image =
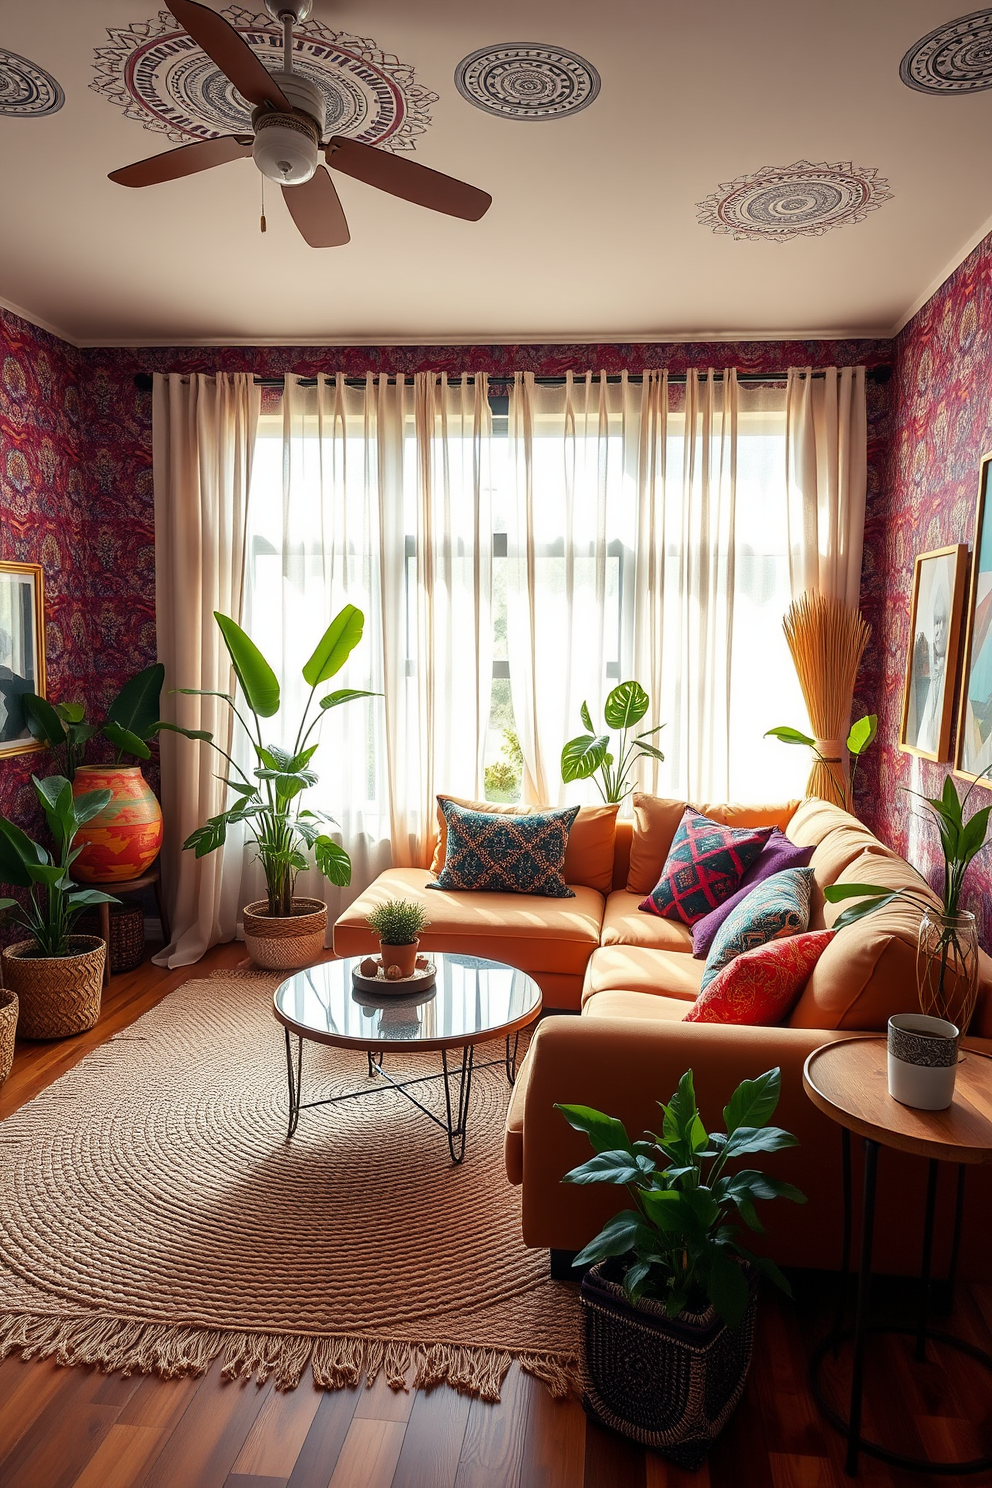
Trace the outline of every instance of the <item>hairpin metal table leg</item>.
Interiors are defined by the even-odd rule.
[[[517,1061],[519,1042],[519,1029],[512,1036],[512,1053],[511,1049],[511,1035],[506,1036],[506,1072],[508,1083],[512,1086],[514,1085],[517,1071]]]
[[[442,1049],[442,1061],[447,1131],[449,1151],[453,1163],[460,1164],[464,1156],[474,1057],[474,1045],[466,1045],[461,1052],[461,1065],[459,1071],[449,1070],[447,1050]],[[453,1107],[451,1083],[454,1078],[458,1079],[457,1100]]]
[[[297,1128],[300,1115],[303,1038],[297,1038],[297,1051],[294,1070],[294,1063],[289,1028],[284,1028],[289,1096],[289,1115],[287,1141],[293,1136]]]

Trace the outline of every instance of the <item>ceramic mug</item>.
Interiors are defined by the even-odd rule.
[[[891,1017],[888,1024],[888,1088],[890,1096],[903,1105],[924,1110],[944,1110],[953,1100],[958,1054],[959,1029],[949,1021],[922,1014],[902,1014]]]

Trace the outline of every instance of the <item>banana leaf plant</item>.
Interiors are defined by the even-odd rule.
[[[340,670],[362,638],[365,617],[355,606],[347,605],[334,618],[301,672],[310,689],[290,750],[263,740],[263,721],[275,718],[280,708],[280,686],[274,671],[247,633],[232,619],[218,612],[214,613],[247,709],[247,718],[232,693],[189,688],[177,689],[182,694],[216,697],[227,703],[247,735],[257,762],[250,776],[214,739],[212,733],[163,722],[160,727],[206,743],[219,753],[232,773],[221,777],[236,798],[233,804],[190,834],[183,846],[200,859],[223,845],[231,827],[244,822],[254,842],[266,879],[269,915],[291,916],[296,875],[309,867],[311,853],[319,871],[335,886],[346,886],[351,878],[350,856],[324,829],[335,820],[325,813],[302,808],[302,793],[318,780],[310,765],[320,742],[308,742],[329,710],[359,698],[379,695],[368,691],[346,688],[332,691],[318,698],[318,691]]]
[[[150,758],[149,741],[160,729],[160,697],[166,669],[160,662],[144,669],[128,680],[110,704],[105,719],[99,723],[86,722],[86,704],[80,701],[55,703],[35,694],[25,694],[22,700],[29,729],[34,738],[47,744],[55,755],[65,777],[72,780],[78,767],[84,763],[88,743],[98,732],[117,749],[116,763],[120,764],[126,754],[143,761]]]
[[[818,762],[823,765],[836,792],[839,805],[846,810],[848,797],[843,780],[836,775],[830,763],[818,749],[814,738],[788,726],[778,726],[767,731],[764,737],[773,737],[786,744],[803,746],[809,748]],[[851,758],[850,790],[852,795],[861,759],[876,737],[878,724],[877,715],[865,715],[852,724],[845,744]]]
[[[659,724],[629,739],[630,730],[644,718],[650,706],[649,695],[635,680],[619,683],[607,697],[603,712],[607,729],[617,732],[620,739],[611,747],[610,733],[597,733],[587,703],[583,702],[580,711],[581,720],[588,732],[571,740],[564,746],[561,757],[561,777],[565,783],[592,777],[604,801],[608,803],[621,802],[633,789],[632,771],[638,759],[648,756],[664,762],[664,753],[654,745],[646,742],[666,725]]]
[[[755,1153],[772,1152],[799,1145],[794,1135],[768,1124],[779,1102],[781,1073],[776,1067],[754,1080],[743,1080],[724,1109],[725,1132],[707,1133],[697,1108],[692,1071],[686,1071],[668,1105],[659,1101],[664,1116],[661,1133],[644,1133],[649,1140],[631,1141],[622,1122],[583,1105],[558,1105],[569,1124],[588,1135],[596,1155],[567,1173],[562,1181],[575,1184],[610,1183],[626,1188],[635,1206],[616,1214],[575,1258],[574,1266],[583,1267],[610,1260],[622,1271],[623,1290],[633,1304],[646,1295],[663,1302],[669,1317],[710,1304],[731,1328],[741,1320],[749,1302],[749,1284],[740,1263],[746,1261],[791,1296],[788,1282],[771,1259],[753,1255],[737,1238],[740,1231],[732,1219],[739,1217],[752,1232],[764,1231],[755,1203],[781,1196],[802,1204],[806,1198],[794,1185],[749,1168],[726,1172],[728,1164]]]
[[[71,881],[70,868],[82,849],[71,846],[78,829],[104,809],[113,795],[107,788],[73,796],[71,781],[57,775],[43,779],[31,778],[56,846],[54,855],[33,840],[10,819],[0,816],[0,882],[26,890],[25,903],[12,898],[0,898],[0,910],[29,934],[40,957],[63,957],[74,953],[69,941],[74,919],[84,909],[104,903],[118,903],[113,896],[96,889],[81,887]]]

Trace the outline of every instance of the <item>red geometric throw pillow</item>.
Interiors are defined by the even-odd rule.
[[[700,994],[683,1021],[762,1026],[776,1026],[788,1016],[811,975],[820,956],[835,932],[831,929],[803,933],[787,938],[774,940],[739,955],[720,971]]]
[[[687,807],[676,832],[658,884],[639,905],[639,909],[660,916],[681,920],[689,927],[736,892],[746,871],[757,858],[772,832],[772,827],[732,828],[709,819]]]

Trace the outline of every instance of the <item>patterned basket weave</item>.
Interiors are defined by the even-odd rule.
[[[635,1306],[628,1302],[620,1285],[607,1279],[601,1266],[595,1267],[583,1278],[581,1291],[586,1333],[586,1376],[583,1403],[587,1413],[603,1425],[643,1445],[655,1449],[685,1469],[695,1471],[734,1410],[743,1391],[751,1357],[757,1296],[756,1276],[749,1273],[750,1303],[742,1321],[734,1330],[727,1327],[711,1308],[700,1314],[685,1313],[669,1319],[662,1302],[645,1297]]]
[[[145,950],[144,909],[141,903],[132,902],[128,903],[111,904],[109,908],[110,928],[109,951],[111,974],[117,974],[133,970],[143,963]],[[77,922],[78,933],[93,936],[100,935],[99,918],[94,910],[80,916]],[[107,892],[113,892],[115,886],[111,883]]]
[[[243,917],[246,946],[253,961],[266,970],[297,970],[315,964],[323,953],[328,909],[323,902],[313,899],[293,899],[293,916],[273,917],[267,914],[267,900],[256,901],[243,907]]]
[[[19,942],[3,950],[4,983],[17,993],[19,1003],[19,1031],[22,1037],[41,1040],[67,1037],[87,1030],[97,1022],[100,1014],[105,945],[99,937],[71,936],[69,942],[73,953],[65,957],[37,957],[32,940]]]
[[[15,1036],[18,1016],[18,998],[14,992],[8,989],[0,988],[0,1086],[5,1081],[11,1070],[14,1053]]]

